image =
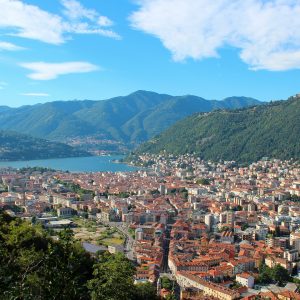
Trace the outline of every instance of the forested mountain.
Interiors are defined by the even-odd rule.
[[[85,101],[60,101],[52,102],[30,106],[23,106],[19,108],[0,107],[0,129],[7,130],[11,130],[53,140],[60,140],[69,137],[83,137],[93,135],[100,135],[104,138],[120,141],[127,143],[136,143],[147,140],[181,119],[196,112],[205,112],[223,108],[231,109],[249,106],[260,103],[259,101],[251,98],[239,97],[228,98],[222,101],[218,101],[214,100],[210,101],[196,96],[188,96],[176,97],[168,95],[144,91],[138,91],[124,97],[118,97],[107,100],[97,101],[83,100]]]
[[[259,106],[231,111],[226,110],[207,113],[197,114],[180,121],[160,135],[145,143],[139,147],[136,153],[156,153],[165,152],[175,154],[194,153],[207,160],[234,160],[240,162],[249,162],[258,160],[265,156],[279,159],[300,158],[300,96],[296,96],[284,101],[278,101],[263,106]]]
[[[15,160],[25,160],[36,159],[57,158],[70,157],[85,156],[89,156],[90,154],[86,152],[79,150],[67,145],[61,143],[55,142],[51,142],[47,140],[36,138],[31,136],[8,131],[0,131],[0,161]]]

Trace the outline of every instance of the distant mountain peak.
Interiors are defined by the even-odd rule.
[[[128,96],[136,95],[143,96],[152,96],[150,95],[160,96],[165,95],[163,96],[168,96],[173,97],[170,95],[157,93],[157,92],[145,90],[138,90],[134,92],[129,94]]]
[[[17,108],[0,108],[0,129],[11,130],[53,140],[63,140],[67,138],[94,136],[95,135],[103,137],[102,139],[116,141],[128,145],[140,143],[158,134],[178,121],[197,112],[208,112],[218,109],[231,109],[247,107],[258,103],[250,98],[242,97],[234,97],[223,101],[209,100],[196,96],[191,95],[179,96],[173,96],[166,94],[160,94],[152,91],[142,90],[138,90],[128,95],[116,97],[106,100],[100,100],[96,101],[90,100],[55,101],[31,106],[25,106]]]

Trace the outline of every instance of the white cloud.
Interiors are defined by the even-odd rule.
[[[49,80],[56,79],[58,76],[63,75],[75,73],[85,73],[94,71],[99,70],[99,67],[90,63],[86,62],[69,62],[57,63],[35,62],[29,63],[22,63],[20,66],[27,69],[33,71],[27,76],[34,80]]]
[[[300,0],[183,0],[136,0],[140,8],[130,16],[131,23],[134,28],[155,36],[160,39],[165,47],[170,50],[175,61],[181,61],[188,58],[201,59],[218,56],[218,50],[226,46],[234,47],[240,49],[240,58],[249,65],[251,69],[259,70],[263,69],[275,71],[294,69],[300,69]]]
[[[113,26],[113,23],[110,19],[105,16],[100,16],[98,19],[98,24],[101,26],[105,27],[109,27]]]
[[[62,5],[65,7],[64,13],[70,20],[69,25],[68,23],[67,29],[69,32],[73,32],[79,34],[96,34],[116,39],[120,39],[120,37],[117,33],[110,29],[107,29],[107,27],[112,27],[113,23],[108,17],[100,15],[96,10],[91,9],[87,9],[83,7],[81,3],[76,0],[61,0]]]
[[[96,18],[98,14],[95,10],[91,9],[87,9],[81,5],[81,3],[75,0],[62,0],[61,2],[64,7],[65,7],[64,14],[69,18],[74,20],[79,19],[86,18],[92,20]]]
[[[23,93],[19,95],[25,96],[34,97],[49,97],[50,95],[46,93]]]
[[[12,43],[0,41],[0,51],[4,50],[5,51],[15,51],[24,50],[25,48],[18,46]]]
[[[74,24],[68,28],[71,33],[72,31],[77,33],[78,34],[96,34],[112,38],[117,39],[121,39],[121,37],[116,33],[113,30],[100,28],[91,28],[88,24],[84,23],[80,23],[78,24]]]
[[[65,7],[64,14],[68,17],[64,18],[59,15],[48,12],[34,5],[30,5],[20,0],[0,0],[0,29],[7,31],[8,34],[20,37],[32,39],[52,44],[62,44],[68,39],[70,34],[91,34],[102,35],[114,38],[119,38],[119,35],[111,30],[108,34],[105,28],[98,23],[98,19],[102,16],[97,11],[86,9],[77,1],[73,0],[63,0],[62,3]],[[86,30],[84,31],[76,30],[82,26],[86,26]]]
[[[17,0],[0,0],[0,28],[13,30],[9,34],[25,38],[35,39],[44,42],[55,44],[59,44],[63,43],[65,39],[64,37],[65,25],[61,17],[42,10],[36,6],[25,4],[24,2]]]

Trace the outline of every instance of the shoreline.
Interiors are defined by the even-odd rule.
[[[99,156],[87,156],[59,158],[53,158],[30,160],[1,161],[0,162],[0,168],[12,168],[17,169],[35,167],[39,167],[53,169],[59,171],[68,171],[72,173],[91,172],[128,172],[137,171],[139,168],[119,161],[124,155],[103,155]]]

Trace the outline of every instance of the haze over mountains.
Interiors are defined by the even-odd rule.
[[[126,144],[136,144],[145,141],[166,129],[178,121],[197,112],[209,112],[218,109],[234,109],[261,104],[261,102],[255,99],[243,97],[235,97],[227,98],[222,101],[212,100],[208,100],[195,96],[173,96],[145,91],[137,91],[127,96],[98,101],[85,100],[83,101],[59,101],[16,108],[12,108],[4,106],[0,107],[0,129],[5,130],[10,130],[52,140],[63,141],[67,138],[76,137],[84,137],[94,135],[99,135],[103,138],[119,141]]]
[[[225,160],[234,160],[240,162],[251,162],[256,161],[266,156],[279,159],[289,159],[291,158],[300,159],[300,94],[285,101],[278,101],[265,105],[231,111],[218,111],[205,114],[196,114],[177,123],[161,134],[141,146],[136,153],[150,153],[154,154],[163,153],[180,154],[195,153],[203,159],[216,161],[220,159]]]

